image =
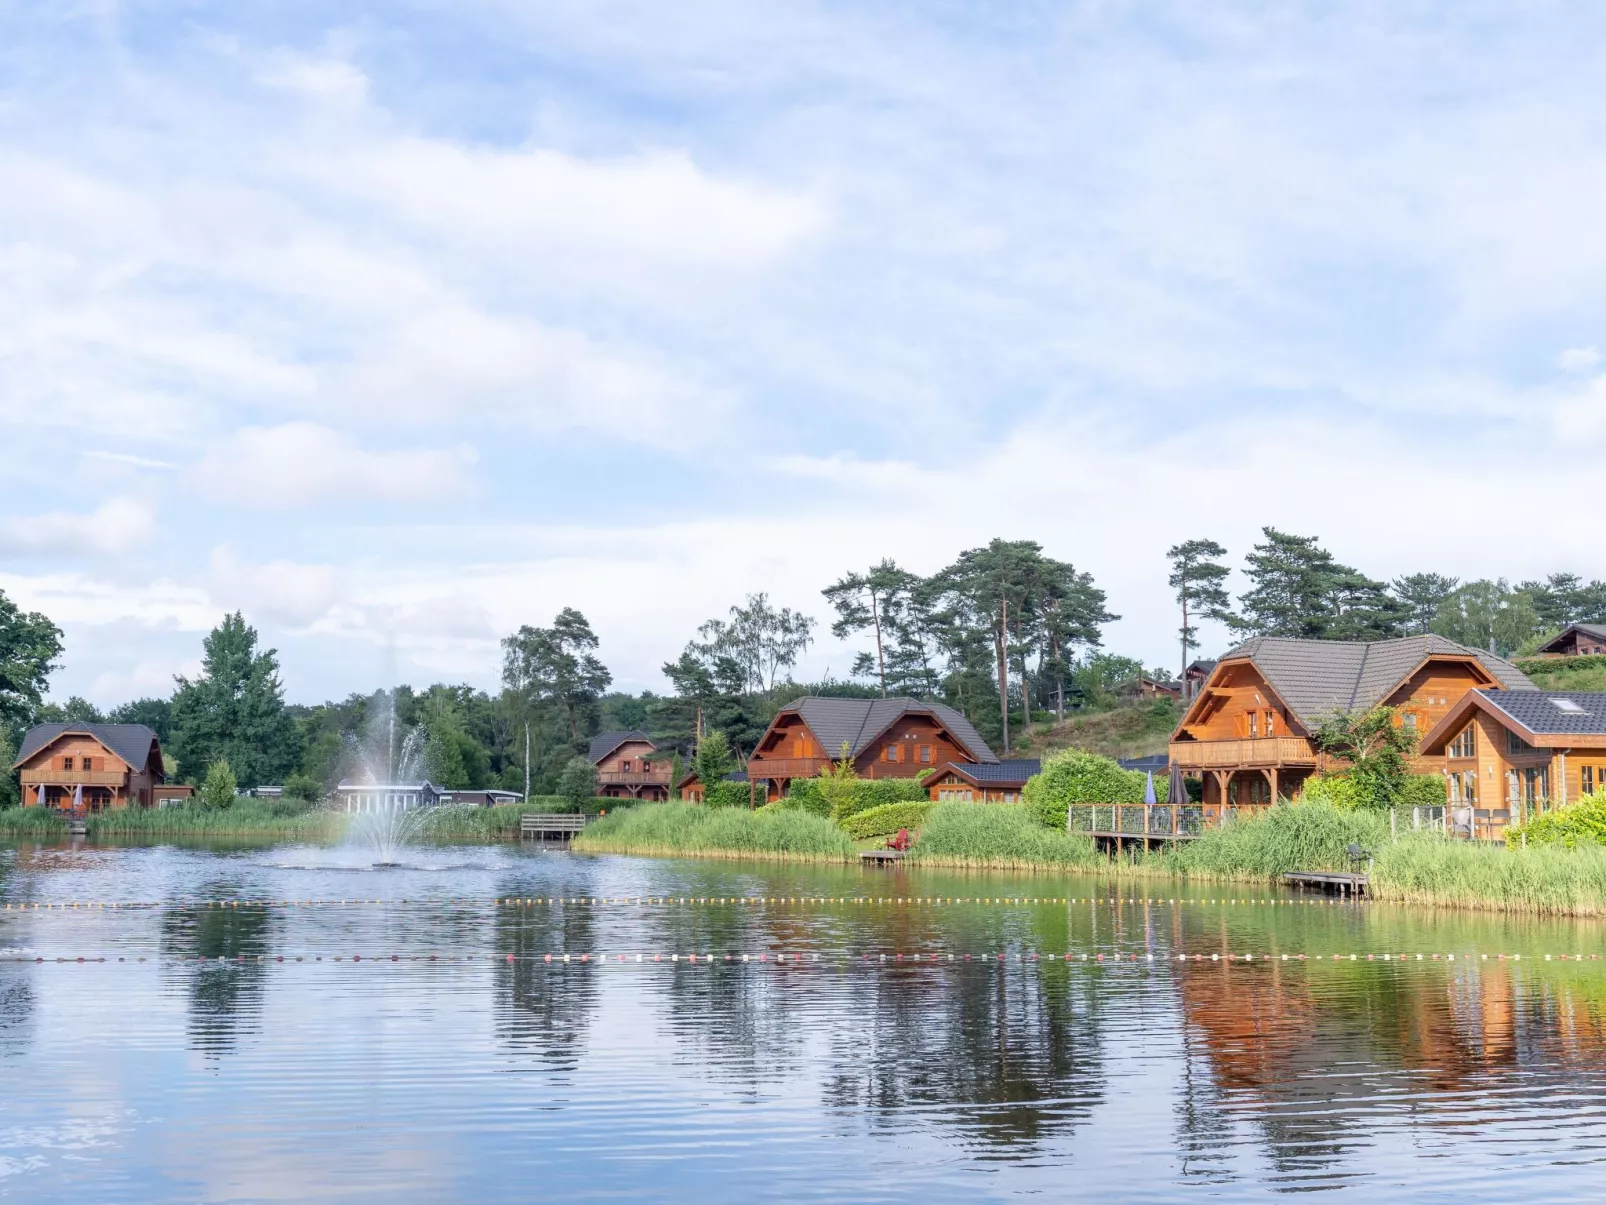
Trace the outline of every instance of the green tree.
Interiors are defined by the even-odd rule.
[[[45,686],[64,648],[61,630],[42,613],[22,611],[0,590],[0,724],[17,731],[33,722],[36,709],[42,704]]]
[[[276,649],[258,650],[258,635],[239,612],[229,615],[205,638],[202,674],[193,681],[179,676],[172,706],[173,743],[181,778],[193,782],[216,761],[226,760],[242,785],[249,787],[280,781],[301,762],[300,734],[283,701]]]
[[[1193,539],[1174,545],[1166,554],[1171,566],[1168,583],[1175,591],[1181,610],[1181,672],[1178,680],[1185,680],[1190,651],[1199,647],[1194,618],[1205,618],[1228,624],[1232,621],[1231,601],[1223,583],[1231,571],[1215,559],[1226,555],[1226,549],[1217,542],[1207,539]]]
[[[236,796],[237,781],[228,761],[221,758],[211,763],[198,793],[198,799],[202,806],[214,810],[232,807]]]
[[[285,798],[309,804],[317,803],[323,798],[324,790],[322,782],[316,778],[299,772],[289,775],[283,786]]]
[[[737,767],[736,759],[732,755],[728,739],[722,731],[713,731],[706,734],[698,744],[693,762],[699,781],[706,791],[713,784],[721,781]]]
[[[12,765],[16,758],[16,750],[9,731],[4,725],[0,725],[0,810],[16,807],[20,802],[20,781],[18,772],[12,769]]]
[[[164,748],[170,744],[172,733],[172,705],[169,699],[145,698],[119,705],[106,714],[108,722],[120,724],[141,724],[153,730]]]
[[[832,634],[841,640],[866,629],[873,630],[875,645],[874,657],[861,652],[852,670],[855,677],[868,677],[873,673],[878,680],[882,698],[888,694],[887,658],[885,649],[887,632],[919,584],[918,576],[901,569],[890,559],[885,559],[865,573],[850,573],[822,592],[839,615],[832,627]]]
[[[1337,561],[1312,538],[1297,536],[1264,527],[1264,542],[1253,546],[1244,572],[1253,585],[1240,599],[1240,613],[1231,624],[1243,634],[1314,639],[1375,640],[1397,636],[1407,619],[1404,603],[1388,594],[1386,586]]]
[[[598,777],[596,767],[586,758],[578,755],[571,758],[564,767],[558,780],[557,793],[576,811],[582,811],[587,803],[596,798],[598,787]]]
[[[82,724],[96,724],[105,722],[106,718],[101,711],[88,701],[78,696],[72,696],[63,704],[44,703],[35,712],[35,722],[77,723]]]
[[[1545,631],[1528,594],[1511,588],[1505,579],[1491,580],[1483,579],[1464,584],[1442,603],[1432,626],[1434,632],[1466,645],[1508,656]]]
[[[792,668],[811,643],[815,620],[789,608],[774,608],[764,591],[747,597],[744,604],[730,607],[728,620],[711,619],[697,629],[703,641],[690,643],[682,656],[682,662],[690,661],[711,684],[727,687],[739,684],[738,690],[772,696],[779,672]]]
[[[558,613],[551,628],[536,628],[526,625],[502,641],[504,653],[503,683],[506,687],[531,703],[550,703],[561,706],[566,717],[570,741],[577,744],[581,738],[581,711],[592,708],[613,679],[596,654],[600,642],[582,613],[566,606]]]
[[[1410,759],[1415,755],[1420,735],[1414,728],[1400,722],[1400,717],[1394,708],[1380,707],[1364,712],[1335,712],[1318,723],[1312,736],[1319,750],[1346,763],[1341,775],[1354,784],[1356,801],[1360,806],[1384,808],[1395,805],[1405,794],[1410,775]]]
[[[1407,634],[1416,635],[1429,633],[1440,608],[1459,586],[1459,579],[1435,573],[1417,573],[1396,578],[1392,584],[1392,591],[1408,611],[1403,628]]]

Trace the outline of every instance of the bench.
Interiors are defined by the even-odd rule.
[[[573,813],[558,814],[522,814],[520,822],[520,838],[553,837],[567,840],[585,828],[587,819],[583,814]]]

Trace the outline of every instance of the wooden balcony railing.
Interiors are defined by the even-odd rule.
[[[1311,766],[1318,764],[1319,756],[1309,740],[1301,737],[1272,737],[1201,741],[1175,741],[1169,745],[1170,757],[1183,768],[1222,768],[1244,765],[1276,766],[1289,764]]]
[[[603,771],[598,774],[599,784],[628,785],[669,785],[671,780],[671,766],[667,764],[642,770],[622,771]]]
[[[830,759],[822,757],[805,757],[801,758],[755,758],[749,761],[747,768],[750,779],[797,779],[817,776],[822,768],[831,764]]]
[[[70,771],[46,770],[23,770],[20,777],[21,783],[26,786],[44,785],[70,787],[79,785],[116,787],[123,786],[126,781],[126,773],[121,771]]]

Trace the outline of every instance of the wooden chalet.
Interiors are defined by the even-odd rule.
[[[1041,761],[1037,759],[1011,759],[989,762],[948,763],[921,779],[934,801],[996,802],[1019,802],[1025,783],[1029,778],[1041,772]]]
[[[1375,642],[1343,642],[1261,637],[1249,641],[1221,657],[1171,738],[1169,753],[1184,774],[1203,778],[1205,816],[1219,819],[1223,808],[1265,807],[1280,798],[1296,798],[1306,779],[1327,764],[1311,738],[1322,721],[1335,714],[1387,706],[1399,709],[1400,722],[1426,735],[1472,692],[1536,692],[1534,684],[1510,663],[1494,655],[1433,635]],[[1444,757],[1425,753],[1418,757],[1418,770],[1441,770]]]
[[[995,764],[999,761],[967,719],[945,704],[908,698],[874,699],[810,697],[801,698],[781,709],[762,736],[745,768],[751,796],[764,802],[784,796],[793,780],[815,776],[846,753],[860,778],[923,778],[944,767]],[[694,774],[688,774],[679,783],[683,797],[701,798],[702,789]]]
[[[165,784],[165,771],[158,738],[149,727],[133,724],[48,723],[29,729],[12,769],[19,772],[23,805],[79,812],[97,812],[116,808],[153,806],[155,791]]]
[[[659,748],[646,733],[638,731],[619,731],[600,734],[590,742],[588,758],[597,769],[599,795],[610,798],[665,800],[670,796],[672,766],[668,757],[654,757]]]
[[[1467,692],[1425,736],[1421,748],[1424,757],[1442,759],[1452,810],[1465,812],[1458,822],[1473,826],[1478,835],[1496,835],[1508,824],[1522,824],[1539,814],[1597,792],[1606,792],[1606,692],[1503,691],[1480,689]]]
[[[1606,626],[1594,624],[1574,623],[1537,650],[1537,656],[1554,657],[1588,655],[1606,655]]]
[[[1183,699],[1188,700],[1196,697],[1203,685],[1207,681],[1217,664],[1217,660],[1197,659],[1187,666],[1183,676]]]
[[[1183,683],[1176,681],[1163,681],[1148,675],[1142,675],[1120,686],[1116,692],[1124,696],[1145,699],[1165,698],[1180,699],[1183,694]]]

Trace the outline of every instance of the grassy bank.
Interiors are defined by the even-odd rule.
[[[277,803],[240,800],[228,808],[208,809],[193,806],[145,809],[116,809],[89,816],[86,829],[88,837],[242,837],[320,841],[337,839],[346,827],[345,815],[317,809],[298,808]]]
[[[708,808],[682,803],[640,805],[599,818],[574,839],[573,848],[580,851],[628,853],[655,856],[687,856],[809,861],[846,861],[856,856],[852,839],[831,821],[796,810]]]
[[[1070,714],[1064,721],[1045,726],[1038,723],[1017,739],[1017,751],[1021,756],[1040,757],[1059,750],[1073,748],[1113,758],[1137,757],[1166,752],[1171,735],[1180,719],[1180,707],[1170,699],[1134,701],[1106,711]]]
[[[52,812],[36,807],[14,807],[0,811],[0,835],[8,837],[49,839],[67,836],[67,824]]]
[[[437,840],[506,840],[518,837],[521,816],[530,809],[521,804],[487,807],[442,807],[429,812],[424,819],[421,836]]]
[[[945,803],[930,810],[919,832],[912,859],[919,864],[961,868],[1027,870],[1093,870],[1107,865],[1089,836],[1051,830],[1034,821],[1024,805]]]

